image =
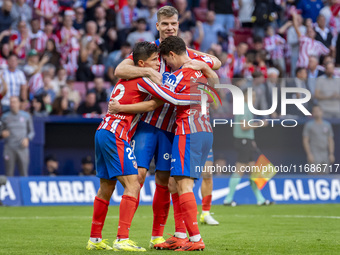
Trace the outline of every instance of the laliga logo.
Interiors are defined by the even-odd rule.
[[[285,117],[286,113],[287,105],[294,105],[306,116],[310,116],[311,114],[306,108],[303,104],[307,103],[311,98],[311,94],[309,90],[303,88],[291,87],[281,88],[281,115]],[[217,84],[214,88],[224,88],[229,89],[231,93],[233,98],[233,115],[244,115],[244,95],[242,90],[238,87],[234,85],[228,84]],[[248,105],[250,112],[255,115],[264,116],[269,115],[275,112],[277,108],[278,104],[278,88],[272,88],[272,104],[270,109],[264,110],[259,110],[254,108],[253,99],[253,90],[250,86],[247,90],[247,99]],[[216,101],[210,91],[204,88],[204,86],[208,87],[218,98],[222,106],[222,102],[216,91],[213,87],[203,83],[198,82],[201,85],[197,85],[198,89],[205,92],[210,96],[211,96],[215,104],[217,105]],[[206,97],[202,99],[202,114],[206,114],[207,99]],[[296,94],[305,95],[305,97],[296,99],[287,98],[287,94],[291,94]]]

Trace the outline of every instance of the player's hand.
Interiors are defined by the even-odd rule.
[[[116,114],[120,112],[120,102],[119,104],[118,100],[114,99],[109,102],[108,110],[108,114],[112,114],[110,115]]]
[[[23,139],[21,144],[23,148],[27,148],[29,144],[29,139],[27,138],[25,138]]]
[[[203,70],[208,67],[209,69],[209,66],[205,63],[201,61],[196,60],[192,60],[188,62],[183,65],[183,68],[189,68],[195,70],[199,70],[199,71]]]
[[[10,134],[9,130],[3,130],[1,134],[3,138],[6,138],[10,136]]]
[[[162,85],[163,81],[162,83],[162,75],[157,71],[151,68],[147,68],[149,69],[148,72],[148,78],[150,78],[153,82],[157,84]]]
[[[335,158],[334,154],[330,154],[329,157],[329,161],[332,165],[335,161]]]
[[[307,156],[308,163],[313,164],[315,161],[314,156],[311,154]]]

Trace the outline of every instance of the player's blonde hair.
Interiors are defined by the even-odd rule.
[[[177,9],[172,6],[164,6],[158,10],[157,14],[157,18],[158,22],[160,21],[160,17],[163,16],[168,17],[168,18],[173,16],[176,15],[178,16],[178,12]]]

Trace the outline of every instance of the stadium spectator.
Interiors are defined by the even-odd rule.
[[[26,52],[28,52],[30,48],[30,43],[29,32],[26,21],[20,21],[18,24],[18,29],[17,31],[13,31],[9,39],[10,50],[14,53],[19,57],[20,61],[24,62],[24,61],[26,57]]]
[[[330,52],[328,48],[327,48],[320,42],[315,40],[316,33],[312,27],[307,27],[306,36],[302,35],[299,29],[298,24],[298,14],[294,11],[292,15],[293,17],[293,24],[296,32],[299,39],[300,46],[299,47],[299,56],[297,66],[300,67],[308,67],[308,59],[310,55],[314,55],[319,57],[321,55],[326,55]]]
[[[254,0],[239,0],[239,5],[238,18],[242,25],[242,27],[252,27],[252,19],[251,19],[254,8]]]
[[[296,77],[291,79],[288,79],[287,82],[286,87],[302,88],[305,89],[310,90],[308,82],[308,76],[306,68],[297,67],[296,72]],[[288,115],[289,114],[299,116],[304,116],[302,112],[300,110],[299,111],[295,105],[287,105],[286,111]],[[290,93],[288,96],[289,99],[298,99],[304,96],[299,93]],[[310,108],[307,102],[303,105],[308,109]]]
[[[72,27],[73,21],[71,15],[65,15],[63,19],[63,25],[60,31],[57,32],[58,42],[61,55],[63,63],[64,63],[64,67],[67,71],[68,75],[74,75],[78,67],[78,60],[79,50],[80,46],[78,41],[80,37],[80,33]]]
[[[73,22],[73,27],[77,30],[78,30],[81,35],[84,35],[85,33],[85,9],[82,7],[80,6],[75,9],[75,20]]]
[[[57,74],[53,81],[53,89],[57,95],[58,93],[59,95],[60,89],[61,87],[66,85],[67,77],[67,70],[62,67],[58,69]]]
[[[0,87],[1,85],[0,90],[0,101],[1,103],[1,101],[7,93],[8,91],[8,87],[7,83],[4,78],[3,75],[3,73],[0,73]],[[3,111],[2,112],[2,107],[0,103],[0,116],[1,116]]]
[[[318,16],[320,11],[323,7],[324,6],[322,0],[299,0],[296,8],[302,11],[302,15],[304,19],[308,19],[308,18],[312,19],[312,22],[316,22]]]
[[[14,0],[13,2],[13,6],[11,11],[12,23],[11,27],[14,29],[17,28],[17,25],[20,20],[24,21],[28,24],[30,24],[32,17],[32,9],[26,2],[26,0]]]
[[[81,176],[95,176],[96,174],[96,172],[94,168],[94,164],[91,156],[87,156],[83,158],[82,157],[81,164],[81,172],[78,174]]]
[[[248,45],[244,42],[240,42],[237,46],[236,51],[233,56],[233,61],[231,62],[232,68],[232,76],[239,74],[242,74],[245,66],[246,59],[245,55],[248,49]]]
[[[144,13],[143,17],[145,17],[147,21],[148,27],[149,29],[155,37],[159,34],[155,25],[157,23],[157,19],[158,1],[156,0],[148,0],[146,8],[144,9]]]
[[[51,38],[47,40],[45,51],[43,53],[43,59],[45,55],[47,58],[48,56],[48,60],[47,64],[52,64],[57,70],[60,68],[60,64],[61,54],[58,52],[55,41],[55,40]]]
[[[187,32],[185,31],[191,30],[191,28],[195,27],[195,20],[193,15],[190,9],[188,9],[188,4],[186,0],[175,0],[174,2],[175,6],[178,11],[179,15],[179,29],[183,32]]]
[[[304,125],[303,134],[303,146],[307,156],[307,162],[310,164],[315,164],[317,169],[317,164],[330,164],[334,163],[335,159],[334,150],[334,137],[333,130],[331,124],[327,121],[323,120],[323,113],[321,107],[318,105],[314,105],[312,111],[313,120],[311,120]],[[321,174],[325,174],[329,173],[329,168],[322,168],[327,171],[315,172]]]
[[[65,100],[66,101],[68,114],[74,114],[77,109],[75,102],[73,101],[72,100],[70,96],[70,89],[67,85],[60,88],[60,96],[62,96]],[[70,76],[72,77],[68,77],[68,80],[72,79],[74,77]]]
[[[43,100],[43,102],[45,106],[47,112],[49,115],[52,111],[52,103],[51,96],[47,93],[43,92],[41,95]]]
[[[330,48],[333,52],[335,45],[335,40],[334,42],[332,33],[329,28],[326,27],[326,20],[324,16],[323,15],[319,15],[317,19],[317,24],[315,27],[316,37],[315,35],[315,40],[319,41],[328,48]]]
[[[269,25],[273,26],[275,28],[277,27],[277,23],[275,22],[278,18],[278,12],[281,11],[281,7],[275,3],[277,2],[273,0],[255,0],[255,5],[253,13],[252,12],[253,32],[254,34],[261,37],[265,37],[265,28]]]
[[[222,23],[215,22],[215,12],[213,11],[208,11],[207,15],[206,22],[203,23],[203,29],[204,35],[201,42],[196,40],[199,36],[199,32],[200,31],[196,30],[195,37],[195,41],[197,41],[200,46],[200,50],[204,52],[208,51],[208,49],[210,49],[212,44],[217,44],[218,42],[218,32],[224,30],[221,24]]]
[[[235,115],[234,121],[238,123],[244,122],[244,124],[238,125],[233,125],[234,146],[237,151],[236,172],[231,175],[229,183],[229,192],[224,201],[224,205],[231,206],[236,206],[236,202],[234,200],[234,196],[236,189],[236,187],[239,183],[244,173],[241,169],[250,166],[254,166],[256,158],[255,157],[257,146],[255,140],[255,134],[254,130],[258,128],[267,126],[269,124],[265,121],[263,121],[263,125],[259,124],[250,126],[247,124],[249,120],[253,119],[253,115],[250,111],[248,107],[248,103],[247,90],[243,90],[244,92],[244,109],[245,111],[244,115]],[[261,192],[253,180],[250,180],[251,187],[256,198],[258,205],[269,205],[270,201],[266,200],[263,196]],[[254,102],[255,92],[253,92],[253,100]]]
[[[155,40],[155,39],[153,35],[150,31],[146,31],[147,26],[146,21],[144,18],[139,18],[137,21],[137,29],[136,31],[129,34],[127,38],[127,42],[133,47],[135,43],[145,41],[151,42]]]
[[[24,73],[20,70],[18,68],[18,59],[16,55],[15,54],[11,54],[8,59],[8,69],[5,69],[3,73],[4,80],[5,80],[8,86],[8,92],[5,97],[1,100],[3,113],[4,112],[9,110],[10,100],[10,98],[14,96],[16,97],[20,97],[20,98],[24,103],[28,99],[27,94],[27,82]]]
[[[0,12],[0,33],[1,33],[6,30],[9,30],[12,24],[13,20],[13,19],[11,16],[12,5],[13,5],[11,0],[3,0],[2,6]]]
[[[120,50],[115,51],[111,52],[107,58],[105,68],[106,66],[106,74],[107,78],[111,81],[112,84],[114,84],[116,80],[115,71],[116,67],[130,54],[132,50],[131,45],[128,43],[126,42],[122,44]]]
[[[58,0],[34,0],[34,14],[39,17],[40,21],[40,26],[43,30],[46,22],[50,22],[55,25],[57,24],[57,17],[59,10]]]
[[[81,48],[86,47],[87,43],[93,40],[98,46],[103,45],[104,41],[97,33],[98,27],[95,21],[87,21],[85,27],[86,25],[86,34],[82,37],[81,42]]]
[[[36,52],[42,53],[45,49],[48,38],[44,32],[40,30],[40,24],[38,19],[32,19],[31,24],[31,31],[29,36],[30,40],[30,49],[34,49],[38,51]]]
[[[32,119],[29,113],[20,110],[20,103],[19,98],[15,96],[10,96],[10,112],[5,113],[2,117],[3,128],[2,129],[2,136],[5,140],[4,149],[4,157],[6,176],[14,176],[15,167],[17,164],[20,176],[28,176],[29,154],[29,141],[32,140],[35,134]]]
[[[117,33],[115,29],[113,27],[113,23],[108,21],[106,17],[106,13],[105,9],[101,6],[98,6],[95,10],[95,21],[97,25],[98,28],[97,35],[104,39],[105,44],[105,48],[101,50],[110,51],[113,49],[114,44],[117,39]]]
[[[233,11],[233,0],[220,1],[218,0],[208,0],[208,9],[212,11],[216,14],[216,19],[214,17],[214,21],[216,20],[216,23],[221,25],[222,27],[222,31],[228,34],[229,35],[231,29],[234,29],[235,19]],[[208,14],[207,14],[207,20],[208,18]]]
[[[275,118],[280,115],[281,103],[280,96],[281,98],[280,90],[281,84],[279,78],[280,71],[275,68],[269,68],[267,73],[268,75],[267,81],[265,83],[265,91],[266,99],[268,106],[268,108],[271,108],[273,104],[273,88],[277,88],[278,90],[278,97],[276,111],[273,113],[271,115],[272,118]]]
[[[33,49],[29,51],[27,57],[27,64],[24,65],[22,69],[24,73],[28,79],[32,77],[34,75],[40,72],[43,65],[44,65],[49,61],[49,57],[48,56],[44,56],[39,62],[39,56],[38,52],[34,49]]]
[[[92,89],[88,91],[96,94],[96,102],[98,103],[107,102],[107,100],[108,96],[105,88],[104,79],[101,77],[97,77],[94,79],[94,83],[95,87]]]
[[[267,52],[269,52],[271,60],[272,60],[274,65],[278,67],[282,73],[285,73],[286,67],[284,56],[284,47],[286,43],[286,40],[279,35],[274,33],[275,32],[273,28],[274,27],[268,26],[266,30],[266,35],[267,35],[264,40],[264,47]]]
[[[59,163],[59,162],[55,156],[55,155],[52,155],[52,154],[45,157],[45,175],[52,176],[50,177],[56,176],[58,175]]]
[[[319,69],[318,64],[319,61],[317,57],[315,56],[310,56],[309,58],[309,62],[307,71],[308,75],[308,79],[309,91],[311,92],[312,96],[313,99],[314,97],[316,82],[317,78],[324,74],[324,72]]]
[[[45,26],[44,30],[43,30],[48,39],[52,39],[54,42],[58,51],[60,50],[59,44],[60,42],[58,37],[56,33],[54,32],[55,28],[52,23],[48,22],[45,25]]]
[[[74,109],[77,109],[81,101],[81,97],[79,91],[74,88],[74,79],[72,77],[68,77],[67,81],[68,95],[68,100],[69,98],[70,102],[74,102]]]
[[[290,48],[289,48],[291,55],[290,54],[291,72],[291,77],[294,77],[297,63],[299,56],[299,38],[295,30],[294,26],[290,26],[287,30],[287,42]],[[301,34],[303,37],[306,33],[306,26],[303,25],[303,19],[301,15],[298,15],[296,19],[297,19],[297,26]]]
[[[5,43],[1,44],[0,42],[0,69],[7,69],[8,67],[8,65],[7,60],[10,54],[10,48],[8,43]],[[5,33],[9,35],[9,33],[8,31],[4,31],[8,33]],[[0,36],[1,38],[1,34]]]
[[[129,32],[131,31],[131,29],[135,27],[135,23],[136,21],[140,16],[140,10],[136,7],[137,3],[137,0],[128,0],[128,4],[123,7],[117,14],[116,18],[116,22],[118,33],[118,37],[119,41],[125,41]]]
[[[51,115],[56,115],[63,116],[71,114],[71,110],[70,112],[68,105],[68,102],[67,98],[60,96],[59,96],[53,101]]]
[[[100,74],[100,69],[97,74],[97,72],[96,67],[101,68],[101,71],[103,74],[104,70],[103,59],[103,55],[101,50],[98,45],[95,41],[93,38],[92,40],[88,41],[85,47],[82,48],[80,52],[78,64],[78,68],[76,72],[76,77],[78,81],[83,81],[88,82],[93,80],[95,76]]]
[[[93,92],[91,92],[89,91],[86,96],[85,101],[82,102],[79,106],[77,110],[77,113],[82,115],[85,114],[89,113],[96,114],[101,114],[102,112],[101,108],[100,107],[96,101],[96,94]]]
[[[323,112],[323,116],[326,118],[340,118],[340,84],[338,78],[334,78],[334,65],[332,62],[328,62],[325,66],[325,74],[317,78],[316,82],[315,95],[315,99],[317,99],[320,106]]]
[[[253,79],[251,83],[251,85],[255,94],[255,100],[253,101],[253,105],[255,109],[260,110],[266,110],[268,109],[268,105],[265,92],[266,91],[265,84],[264,86],[265,79],[263,73],[259,71],[255,71],[252,75]]]
[[[47,117],[49,114],[46,109],[42,94],[40,95],[38,95],[33,98],[31,104],[31,108],[30,113],[35,117]]]

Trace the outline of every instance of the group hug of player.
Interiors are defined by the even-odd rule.
[[[200,234],[197,222],[197,206],[193,190],[194,181],[199,178],[201,173],[195,170],[195,166],[204,166],[212,147],[213,137],[209,117],[209,110],[205,115],[201,110],[205,102],[212,102],[212,98],[204,93],[196,85],[200,80],[207,84],[207,78],[217,79],[215,71],[222,64],[216,57],[188,49],[182,39],[176,36],[178,29],[178,12],[174,7],[166,6],[159,9],[157,15],[158,21],[156,25],[161,38],[153,43],[141,42],[136,44],[130,57],[124,60],[116,69],[116,75],[121,78],[112,91],[109,112],[98,127],[95,137],[95,147],[97,176],[100,180],[100,187],[95,200],[90,238],[86,248],[89,250],[146,251],[129,239],[129,231],[132,220],[139,204],[139,193],[144,181],[152,159],[155,159],[156,171],[155,175],[156,187],[153,203],[153,224],[150,248],[184,251],[203,250],[205,246]],[[124,186],[124,192],[120,205],[117,238],[111,247],[102,237],[102,230],[108,209],[109,202],[116,185],[117,180]],[[208,174],[202,183],[202,207],[201,222],[213,225],[219,225],[209,213],[211,204],[212,178]],[[166,240],[162,237],[170,206],[170,195],[173,204],[175,223],[175,235]]]

